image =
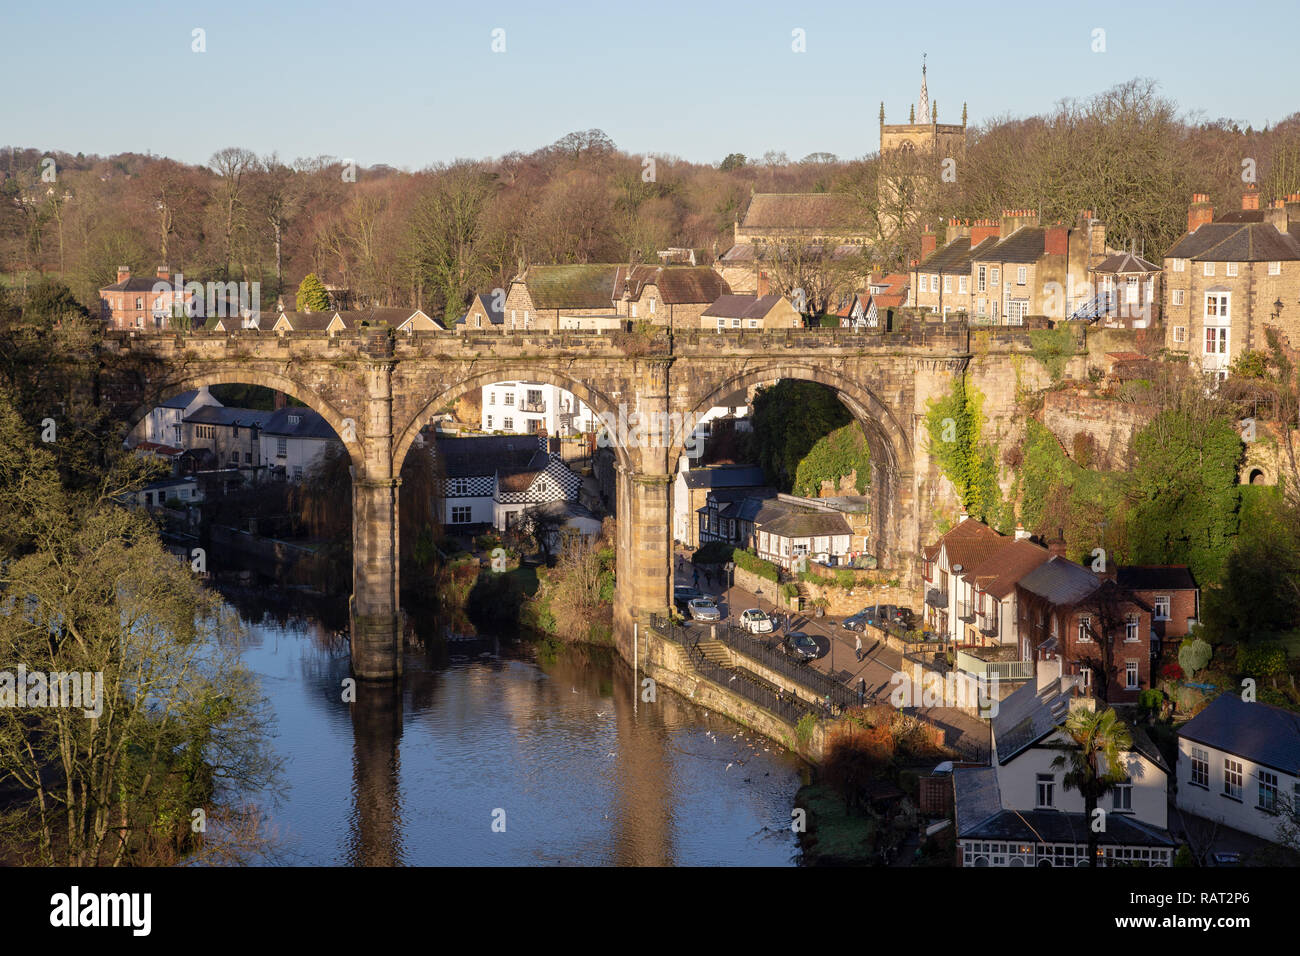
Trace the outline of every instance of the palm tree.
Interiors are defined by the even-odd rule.
[[[1052,761],[1052,768],[1068,768],[1062,780],[1065,790],[1076,790],[1082,794],[1085,802],[1085,819],[1089,825],[1088,848],[1089,867],[1097,867],[1099,835],[1092,825],[1094,812],[1103,796],[1128,778],[1127,770],[1123,764],[1123,755],[1134,745],[1130,731],[1112,707],[1100,713],[1080,708],[1071,711],[1060,729],[1073,743],[1057,746],[1063,752]]]

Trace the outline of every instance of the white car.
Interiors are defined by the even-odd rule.
[[[773,628],[772,620],[763,610],[754,608],[746,610],[740,616],[741,624],[744,629],[755,634],[772,632]]]

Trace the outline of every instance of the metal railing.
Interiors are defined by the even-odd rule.
[[[956,666],[958,670],[980,677],[991,678],[995,676],[1000,680],[1025,680],[1033,677],[1033,661],[985,661],[960,649],[956,653]]]
[[[732,624],[717,627],[716,638],[735,652],[784,677],[793,683],[807,690],[822,700],[829,697],[833,708],[842,710],[862,703],[856,691],[803,662],[797,661],[775,649],[775,639],[765,641],[745,630]]]

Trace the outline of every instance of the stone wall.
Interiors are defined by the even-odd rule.
[[[1094,443],[1096,458],[1088,466],[1098,470],[1117,470],[1127,466],[1133,436],[1151,420],[1155,410],[1151,407],[1095,397],[1078,391],[1060,390],[1045,393],[1043,415],[1044,424],[1061,442],[1069,455],[1074,456],[1075,436],[1081,433],[1089,435]]]

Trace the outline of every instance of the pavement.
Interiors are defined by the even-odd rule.
[[[887,703],[894,686],[892,676],[902,668],[904,661],[900,653],[889,648],[878,631],[869,626],[862,632],[849,631],[839,626],[842,618],[790,612],[790,630],[806,633],[818,642],[823,653],[809,664],[857,691],[864,680],[866,701]],[[675,560],[674,585],[693,586],[718,600],[723,622],[736,619],[748,608],[762,608],[779,623],[774,633],[778,640],[788,632],[783,624],[786,612],[771,599],[779,595],[774,582],[759,595],[734,585],[727,587],[715,578],[708,581],[701,570],[697,584],[694,569],[684,553],[677,553]],[[961,737],[987,748],[989,735],[986,723],[979,718],[955,708],[924,708],[917,711],[944,728],[946,741],[951,745]],[[861,636],[863,656],[859,662],[856,657],[856,641]]]

